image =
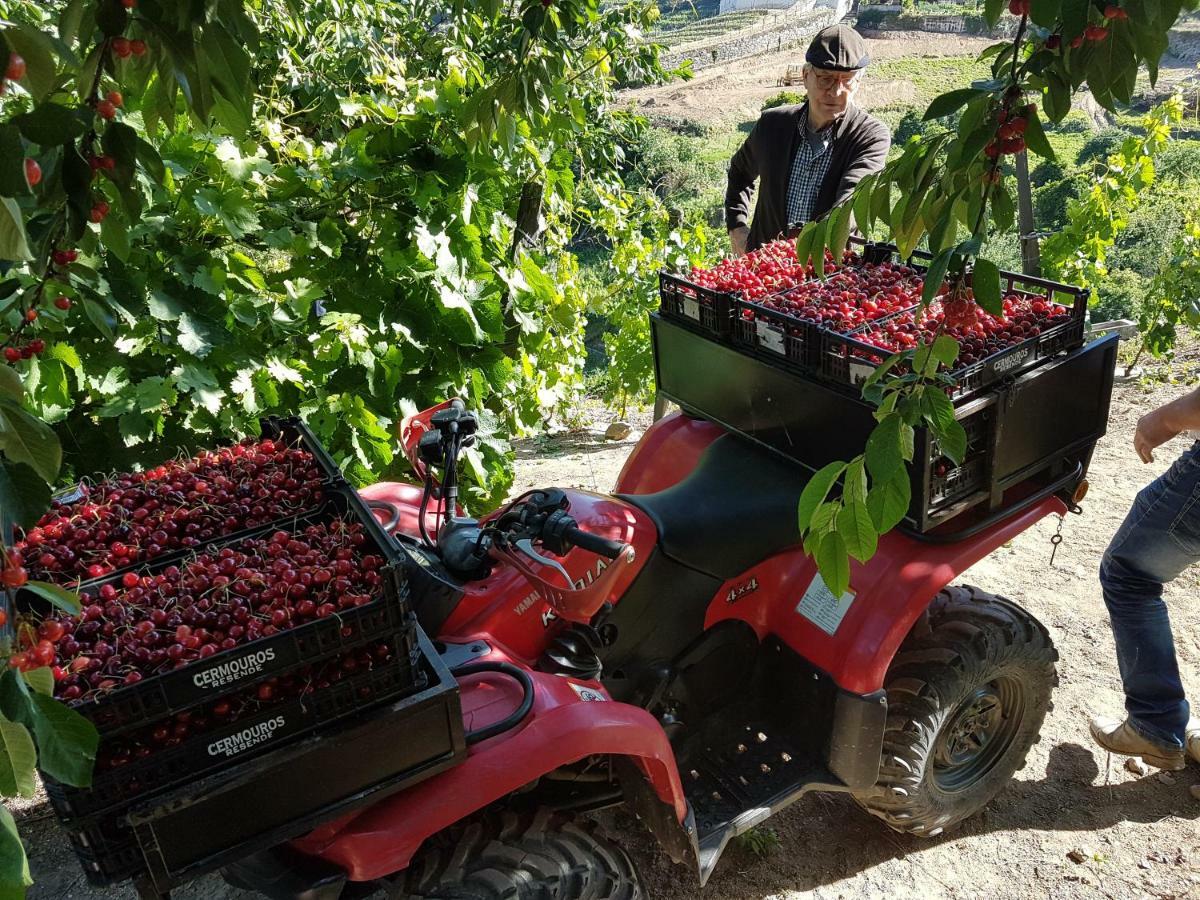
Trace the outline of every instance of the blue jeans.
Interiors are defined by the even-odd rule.
[[[1189,709],[1180,677],[1166,605],[1162,598],[1163,586],[1200,559],[1200,442],[1196,442],[1164,474],[1141,491],[1105,553],[1100,568],[1100,579],[1112,626],[1130,723],[1147,738],[1168,747],[1183,748]]]

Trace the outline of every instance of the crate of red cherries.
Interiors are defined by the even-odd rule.
[[[83,605],[78,615],[66,615],[26,591],[16,595],[16,667],[52,666],[55,696],[93,722],[101,737],[93,787],[80,790],[45,779],[52,803],[63,819],[118,811],[211,768],[273,749],[358,711],[417,691],[424,685],[409,590],[398,551],[375,517],[299,421],[264,421],[265,437],[86,485],[60,501],[18,542],[18,552],[35,577],[75,589]]]
[[[797,260],[795,240],[781,238],[739,257],[727,258],[708,270],[694,266],[686,277],[665,272],[660,273],[660,314],[722,339],[730,338],[733,329],[735,307],[742,301],[760,301],[786,293],[814,277],[813,265],[801,265]],[[839,268],[827,250],[825,271],[828,275]],[[854,249],[848,249],[842,263],[850,265],[858,261]]]
[[[951,298],[944,288],[926,309],[909,308],[852,328],[827,327],[818,353],[818,372],[822,378],[857,390],[884,360],[893,354],[930,342],[941,333],[956,339],[961,351],[950,376],[955,380],[950,395],[958,401],[1065,352],[1082,346],[1089,291],[1033,277],[1002,271],[1002,315],[993,315],[976,306],[968,288],[967,296]],[[922,286],[916,285],[918,298]]]

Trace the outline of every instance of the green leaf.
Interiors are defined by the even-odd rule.
[[[39,581],[29,581],[21,588],[36,595],[49,602],[58,609],[71,615],[78,615],[82,608],[79,596],[73,592],[51,583]]]
[[[25,392],[24,387],[20,377],[11,366],[1,366],[0,371],[0,395],[6,396],[19,403],[24,400]]]
[[[177,392],[171,380],[160,376],[152,376],[142,380],[136,385],[135,392],[138,408],[141,412],[150,413],[174,406],[178,398]]]
[[[977,257],[975,261],[972,276],[972,287],[975,300],[982,308],[994,315],[999,316],[1003,314],[1003,307],[1001,287],[998,267],[993,262],[982,257]]]
[[[51,667],[42,666],[34,669],[22,672],[21,676],[33,690],[46,696],[53,696],[55,682]]]
[[[51,499],[51,487],[32,468],[24,463],[0,459],[0,515],[6,523],[14,523],[23,528],[31,528],[49,507]]]
[[[113,327],[116,321],[101,304],[90,298],[84,298],[83,301],[85,313],[89,319],[104,336],[111,341],[115,341],[115,334]]]
[[[921,399],[921,412],[939,443],[942,453],[953,461],[956,465],[961,464],[966,448],[966,436],[965,431],[955,418],[955,411],[952,401],[940,390],[932,387],[923,393]]]
[[[72,240],[78,240],[86,230],[92,203],[92,173],[90,167],[80,154],[75,144],[71,143],[63,146],[62,181],[69,203],[69,210],[71,214],[69,221],[69,234]]]
[[[815,510],[825,499],[838,477],[846,467],[845,462],[837,461],[825,466],[814,475],[805,486],[800,498],[798,508],[798,519],[799,531],[802,533],[808,529]]]
[[[873,479],[890,478],[896,470],[903,470],[904,465],[902,433],[903,422],[899,414],[890,414],[877,424],[868,438],[865,456],[868,469]]]
[[[55,779],[74,787],[90,787],[99,736],[94,726],[83,716],[53,698],[31,691],[26,683],[10,668],[0,676],[0,705],[6,718],[22,723],[33,732],[38,751],[40,768]]]
[[[129,187],[132,183],[135,173],[139,138],[133,128],[120,122],[112,122],[106,127],[102,138],[102,142],[105,153],[113,158],[115,167],[109,174],[113,181],[123,187]]]
[[[852,206],[847,201],[831,213],[830,234],[829,246],[836,265],[841,265],[844,253],[851,230]]]
[[[0,717],[0,795],[7,797],[32,797],[36,792],[35,770],[37,758],[37,754],[32,737],[24,725]]]
[[[875,554],[879,537],[864,500],[845,501],[837,523],[838,532],[842,537],[849,555],[860,562],[864,563],[870,560]]]
[[[11,461],[28,463],[46,482],[52,483],[57,477],[61,464],[61,446],[53,431],[43,422],[31,415],[8,396],[0,396],[0,445]]]
[[[1015,212],[1012,198],[1004,184],[1002,182],[992,186],[990,200],[992,217],[998,230],[1002,232],[1008,231],[1013,225]]]
[[[26,236],[22,214],[15,201],[9,197],[0,196],[0,260],[23,262],[32,258]]]
[[[26,155],[19,131],[13,124],[3,123],[0,127],[0,196],[15,197],[28,195],[32,193],[25,171],[25,161]]]
[[[843,499],[845,503],[860,502],[865,502],[867,491],[867,480],[864,457],[860,455],[853,460],[847,465],[843,479]]]
[[[911,487],[907,471],[902,467],[886,478],[873,480],[867,499],[867,506],[879,534],[886,533],[896,526],[907,514],[911,499]]]
[[[922,293],[922,302],[927,305],[936,297],[944,282],[949,265],[954,253],[953,249],[947,248],[930,262],[929,267],[925,275]]]
[[[1030,18],[1034,23],[1046,28],[1051,28],[1056,25],[1062,10],[1062,0],[1033,0],[1031,5]]]
[[[867,176],[856,186],[852,204],[854,224],[864,235],[869,236],[872,228],[871,204],[873,187],[877,176],[872,174]]]
[[[932,346],[932,352],[939,362],[948,368],[952,368],[960,350],[958,342],[950,336],[942,334],[936,338]]]
[[[835,597],[841,597],[849,588],[849,559],[845,540],[839,532],[831,532],[821,539],[815,559],[822,578]]]
[[[1056,155],[1045,134],[1039,117],[1035,110],[1027,119],[1027,125],[1024,138],[1029,149],[1048,160],[1055,161]]]
[[[950,91],[935,97],[927,109],[923,117],[925,121],[943,117],[952,114],[972,100],[986,92],[973,88],[965,88]]]
[[[87,129],[85,122],[74,109],[52,102],[47,102],[40,105],[30,112],[14,117],[12,121],[27,140],[46,148],[65,144],[82,136]]]
[[[100,0],[97,15],[97,23],[105,37],[111,37],[123,34],[128,24],[129,13],[119,0]]]
[[[1052,69],[1046,73],[1046,89],[1043,95],[1043,108],[1050,121],[1057,123],[1062,121],[1070,111],[1071,105],[1071,87],[1059,74],[1056,70]]]
[[[12,815],[6,806],[0,803],[0,896],[8,900],[16,900],[25,896],[25,889],[33,884],[24,848]]]
[[[985,20],[989,27],[994,27],[999,21],[1001,15],[1006,5],[1004,0],[985,0],[984,15]]]
[[[128,228],[123,216],[113,211],[101,221],[100,227],[101,239],[107,249],[114,253],[122,262],[128,262],[131,251],[131,247]]]
[[[1062,26],[1063,44],[1067,43],[1072,39],[1082,34],[1088,23],[1089,11],[1092,5],[1091,0],[1061,0],[1063,28]]]
[[[894,354],[889,357],[869,375],[863,384],[863,389],[864,393],[871,388],[904,357],[904,353],[900,352]]]
[[[141,165],[156,183],[161,184],[165,178],[165,166],[156,148],[139,137],[136,142],[136,156]]]
[[[53,89],[57,76],[57,69],[52,51],[52,45],[45,35],[38,29],[28,25],[20,25],[15,28],[6,29],[2,34],[14,51],[24,58],[27,70],[24,82],[36,102],[41,100]]]

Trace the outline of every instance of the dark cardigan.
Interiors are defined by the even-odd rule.
[[[793,160],[801,138],[799,125],[805,105],[787,105],[764,111],[749,135],[733,157],[729,166],[725,206],[726,225],[729,230],[750,224],[750,201],[755,180],[759,180],[759,191],[749,235],[748,249],[754,249],[785,233],[789,225],[787,207],[788,184]],[[883,168],[892,141],[887,126],[852,104],[835,126],[829,167],[819,189],[813,214],[816,219],[848,197],[857,183],[866,175]]]

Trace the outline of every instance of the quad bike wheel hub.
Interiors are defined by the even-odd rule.
[[[966,789],[988,773],[1009,748],[1022,720],[1024,705],[1024,692],[1016,679],[1001,677],[978,688],[962,701],[951,715],[938,737],[934,755],[934,781],[943,791],[952,792]]]

